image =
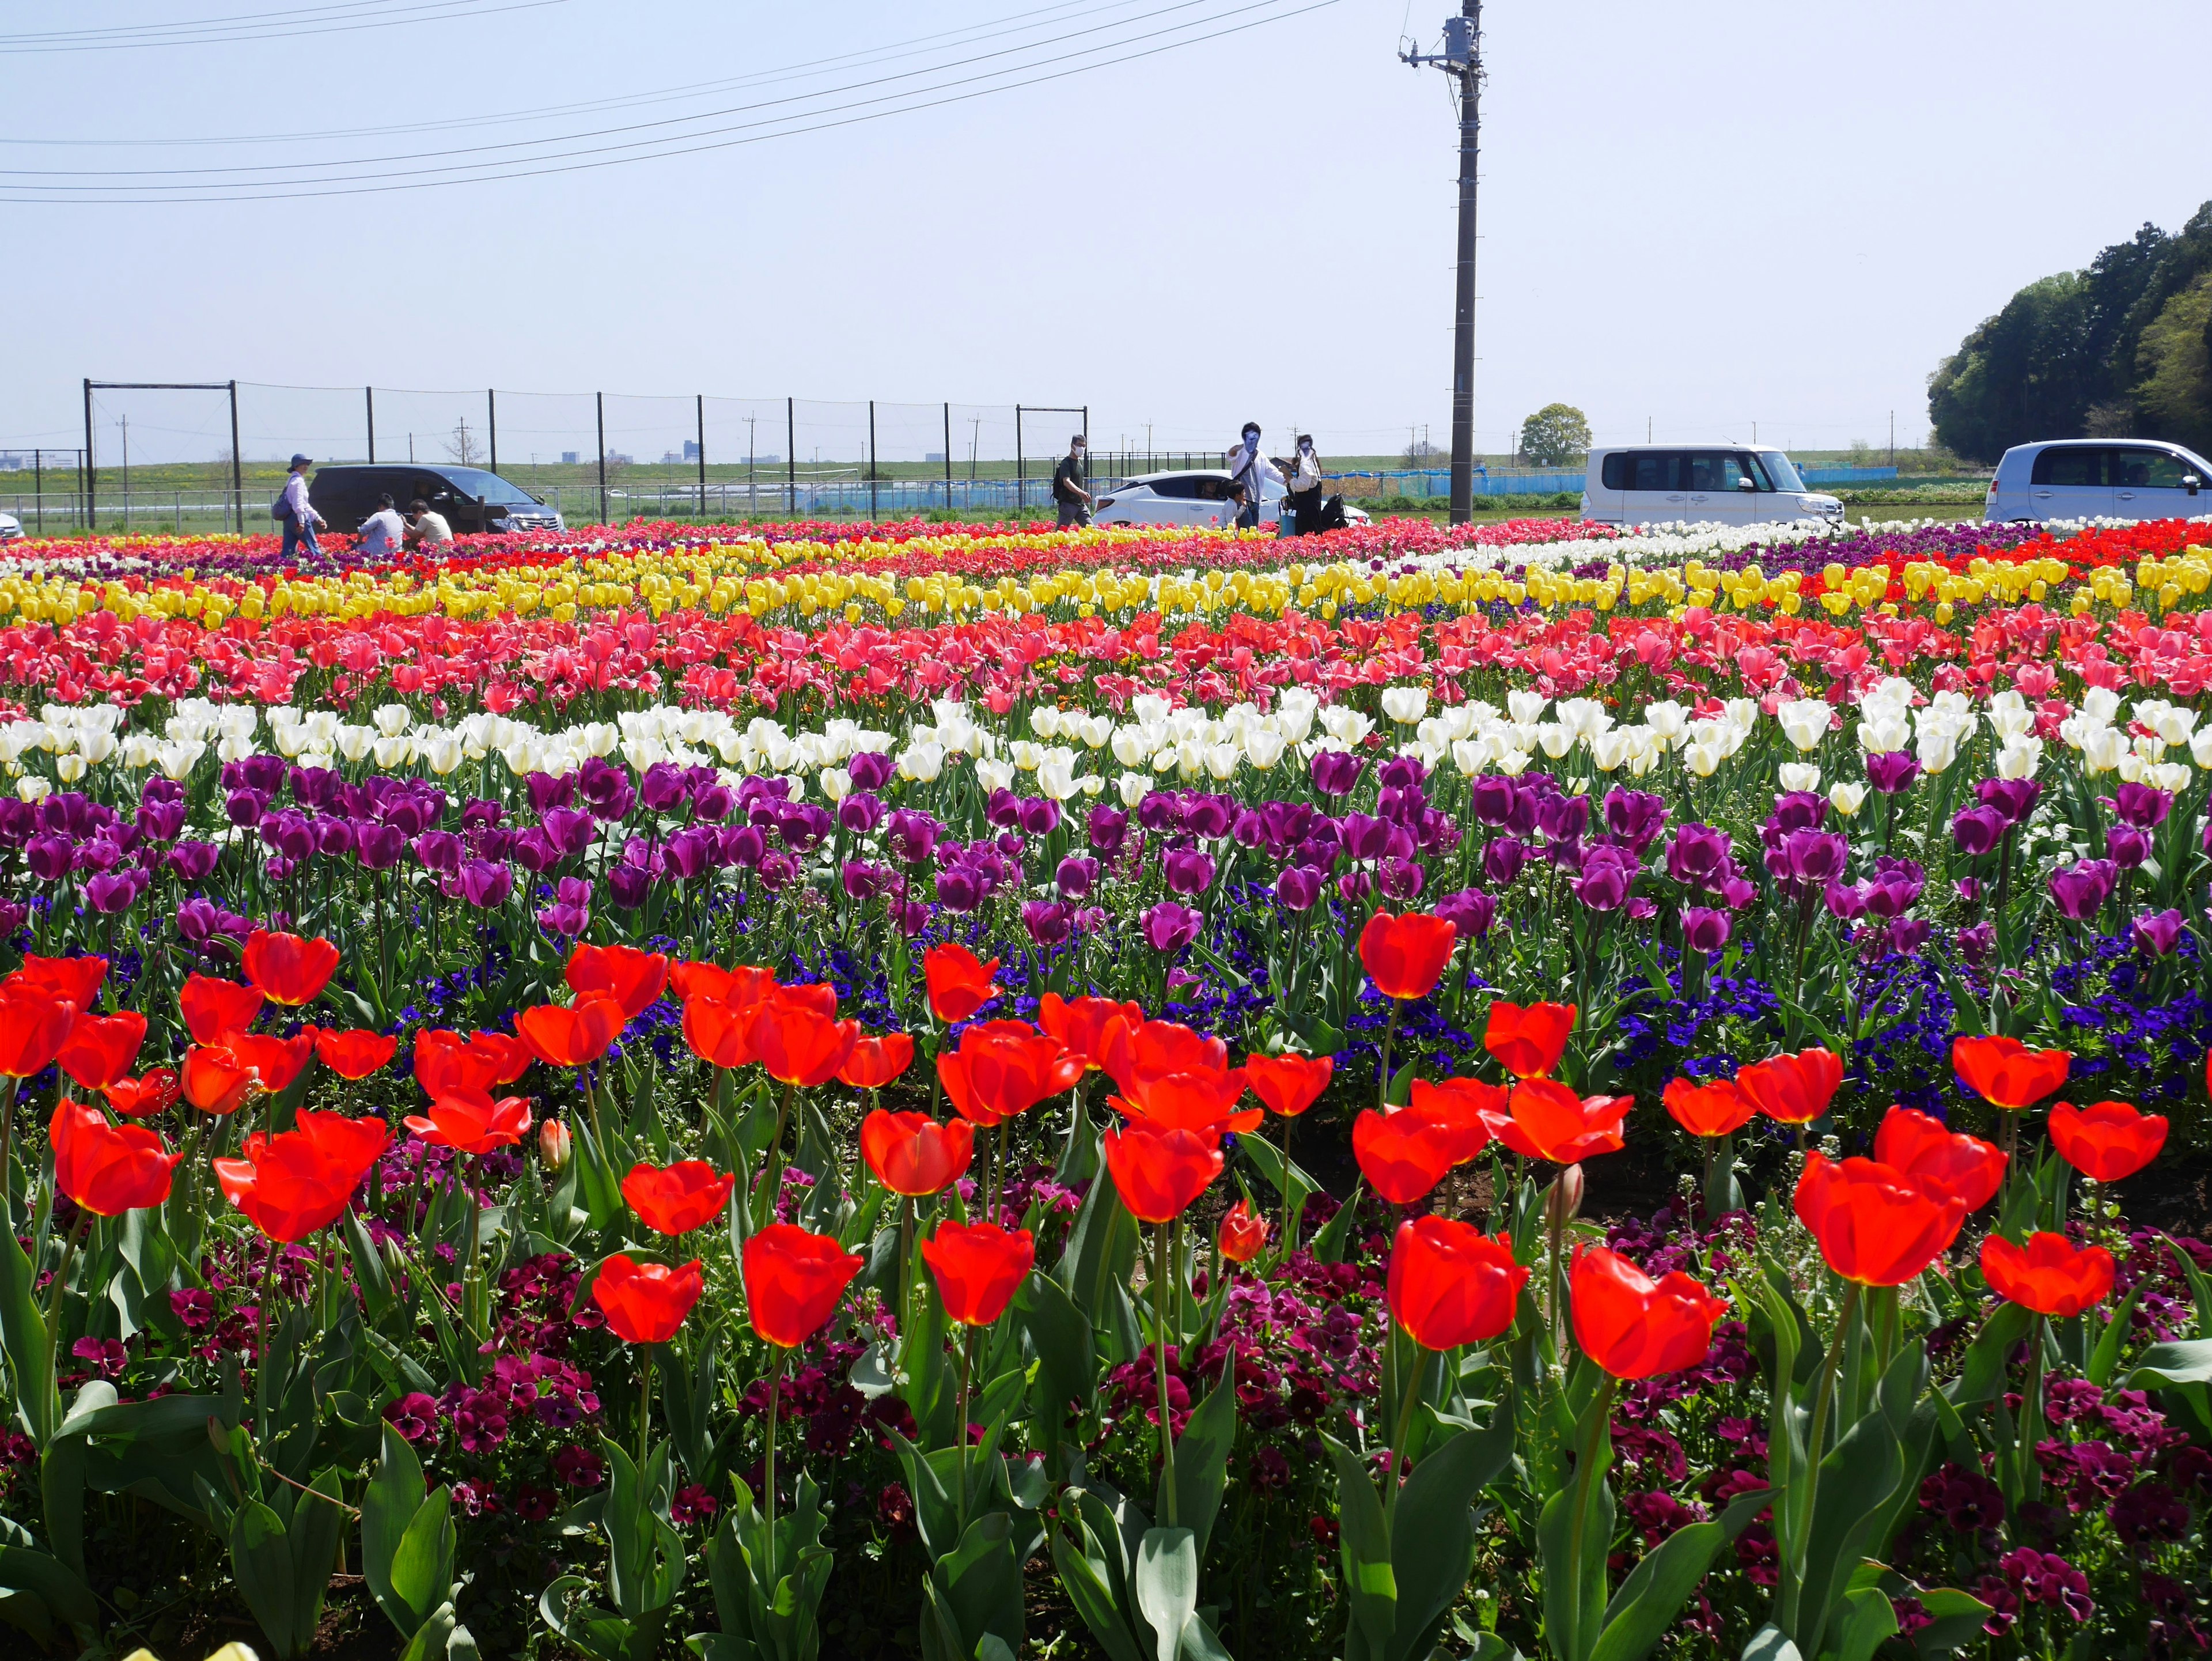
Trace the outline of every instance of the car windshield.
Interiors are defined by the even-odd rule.
[[[532,505],[538,500],[493,472],[469,467],[453,467],[443,470],[444,474],[462,494],[472,499],[480,498],[489,503],[505,505]]]
[[[1777,490],[1796,492],[1803,490],[1805,487],[1793,464],[1786,455],[1779,452],[1763,452],[1759,458]]]

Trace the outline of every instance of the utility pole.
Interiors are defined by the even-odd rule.
[[[1895,441],[1894,410],[1889,412],[1888,464],[1893,472],[1895,465]]]
[[[1441,53],[1401,52],[1401,59],[1413,67],[1435,66],[1456,77],[1460,118],[1460,158],[1452,393],[1452,436],[1449,516],[1452,524],[1467,523],[1471,516],[1472,498],[1476,232],[1480,87],[1485,76],[1480,58],[1480,0],[1462,0],[1460,15],[1446,19]]]

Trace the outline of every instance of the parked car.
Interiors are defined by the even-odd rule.
[[[1230,494],[1231,474],[1225,470],[1191,470],[1156,473],[1125,479],[1098,496],[1094,507],[1093,523],[1100,525],[1147,525],[1226,526],[1234,523],[1237,507]],[[1285,496],[1284,487],[1274,480],[1262,480],[1260,521],[1263,527],[1279,527]],[[1369,514],[1346,502],[1344,510],[1347,524],[1368,523]]]
[[[310,482],[310,502],[335,532],[354,534],[377,509],[379,496],[389,493],[403,514],[412,500],[422,499],[447,520],[453,533],[485,532],[505,533],[565,528],[560,514],[538,499],[492,472],[467,466],[410,463],[405,465],[325,465],[318,469]]]
[[[1984,513],[1985,522],[2025,522],[2108,517],[2131,520],[2191,517],[2212,512],[2212,464],[2182,446],[2157,441],[2092,439],[2046,441],[2015,446],[2005,451],[1990,484]]]
[[[19,519],[12,514],[0,514],[0,542],[4,542],[21,539],[24,535]]]
[[[1840,524],[1844,510],[1838,497],[1808,490],[1792,462],[1781,450],[1722,446],[1693,447],[1647,445],[1594,449],[1589,457],[1580,516],[1586,520],[1620,525],[1682,522],[1750,524],[1811,520]]]

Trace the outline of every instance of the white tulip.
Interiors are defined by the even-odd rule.
[[[413,722],[413,713],[405,704],[388,703],[380,707],[373,712],[372,720],[378,731],[386,737],[395,737],[405,732]]]
[[[1783,764],[1778,770],[1778,781],[1783,791],[1795,793],[1810,793],[1820,789],[1820,769],[1815,764],[1799,763]]]
[[[2120,705],[2119,695],[2112,689],[2104,687],[2091,687],[2085,692],[2081,707],[2084,712],[2104,722],[2109,723],[2118,720]],[[1999,694],[1994,703],[2008,697],[2017,698],[2021,696],[2014,691]]]
[[[1713,745],[1692,743],[1684,748],[1681,753],[1684,764],[1692,775],[1701,778],[1713,776],[1723,757],[1720,750]]]
[[[1144,764],[1157,746],[1149,741],[1142,727],[1125,726],[1115,728],[1112,735],[1110,747],[1115,758],[1125,768],[1134,768]]]
[[[1832,805],[1845,818],[1856,818],[1866,797],[1868,787],[1863,784],[1839,782],[1831,786],[1828,794]]]
[[[911,744],[899,757],[898,770],[901,776],[911,782],[927,782],[935,781],[942,774],[945,760],[945,750],[934,742]]]
[[[449,775],[459,767],[463,758],[463,748],[458,738],[450,733],[437,733],[417,737],[417,751],[434,773],[441,776]]]
[[[131,735],[124,743],[123,754],[125,766],[133,770],[139,770],[152,766],[157,761],[161,742],[148,734],[137,733]]]
[[[819,776],[819,781],[824,795],[832,803],[841,802],[852,790],[851,776],[848,770],[840,767],[830,767],[823,770]]]
[[[1786,739],[1802,752],[1815,750],[1829,733],[1832,714],[1830,706],[1821,700],[1800,699],[1780,705],[1775,714]]]
[[[1279,732],[1267,727],[1256,727],[1247,731],[1243,740],[1245,755],[1254,767],[1262,771],[1271,770],[1281,759],[1286,746],[1285,737]]]
[[[1507,694],[1507,707],[1516,722],[1530,723],[1536,721],[1550,702],[1548,697],[1534,691],[1512,691]]]
[[[37,802],[51,794],[53,787],[51,781],[40,775],[26,775],[17,780],[16,789],[19,799],[27,802]]]
[[[226,732],[219,740],[216,751],[219,760],[227,763],[245,760],[257,752],[257,747],[252,736]]]
[[[1409,725],[1419,721],[1425,713],[1430,694],[1425,687],[1387,687],[1382,693],[1381,702],[1383,712],[1390,720],[1401,725]]]
[[[2112,771],[2118,768],[2122,757],[2129,752],[2126,735],[2117,728],[2100,727],[2081,735],[2080,751],[2084,771],[2092,775]],[[2040,745],[2039,740],[2024,738],[2008,739],[2006,749],[2015,744],[2032,743]]]
[[[2008,779],[2023,779],[2033,777],[2039,765],[2043,746],[2042,740],[2033,737],[2023,737],[2009,740],[2000,748],[1996,757],[1995,770],[1998,776]]]
[[[1958,750],[1958,735],[1950,730],[1936,729],[1922,732],[1915,748],[1921,765],[1927,773],[1935,774],[1943,772],[1956,759]]]
[[[1564,723],[1556,721],[1539,724],[1537,730],[1537,739],[1545,754],[1553,760],[1563,758],[1573,746],[1576,738],[1574,731]]]
[[[1135,808],[1152,789],[1152,780],[1147,774],[1125,770],[1115,782],[1123,806]]]
[[[82,755],[72,752],[61,755],[56,758],[55,770],[60,782],[75,783],[82,778],[87,770],[86,760]]]

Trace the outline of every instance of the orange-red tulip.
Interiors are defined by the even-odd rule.
[[[2131,1105],[2115,1101],[2102,1101],[2081,1109],[2063,1102],[2053,1104],[2047,1124],[2051,1140],[2063,1158],[2092,1181],[2116,1183],[2146,1167],[2163,1147],[2169,1125],[2164,1116],[2142,1114]]]
[[[888,1190],[912,1198],[939,1194],[968,1170],[972,1156],[974,1126],[963,1118],[939,1124],[923,1114],[875,1109],[865,1117],[860,1130],[860,1149],[869,1169]]]
[[[605,1316],[608,1328],[624,1342],[635,1344],[665,1342],[675,1335],[704,1290],[701,1261],[695,1259],[678,1268],[639,1261],[618,1252],[605,1259],[592,1285],[592,1299]]]
[[[309,939],[286,933],[257,930],[248,937],[240,958],[248,981],[263,990],[272,1002],[295,1007],[312,1001],[326,986],[340,962],[337,946],[321,937]]]
[[[289,1039],[235,1032],[227,1035],[221,1044],[236,1064],[253,1071],[260,1088],[272,1094],[281,1093],[298,1078],[315,1053],[315,1033],[311,1028]]]
[[[1248,1200],[1241,1198],[1224,1215],[1217,1234],[1217,1244],[1223,1260],[1240,1265],[1253,1261],[1265,1248],[1269,1231],[1266,1220],[1255,1213]]]
[[[1498,999],[1489,1007],[1484,1039],[1485,1048],[1508,1073],[1522,1080],[1548,1077],[1558,1065],[1576,1023],[1577,1006],[1540,1001],[1524,1007]]]
[[[197,1108],[218,1116],[227,1116],[240,1106],[256,1081],[254,1072],[240,1063],[226,1047],[198,1046],[188,1051],[180,1071],[180,1086],[184,1098]]]
[[[1870,1286],[1897,1286],[1914,1278],[1951,1246],[1967,1209],[1948,1189],[1923,1183],[1886,1165],[1858,1157],[1835,1163],[1815,1152],[1809,1153],[1795,1194],[1795,1213],[1814,1236],[1830,1268],[1844,1278]]]
[[[949,942],[933,947],[923,955],[927,1001],[937,1019],[950,1025],[969,1019],[987,1002],[1000,995],[993,977],[1000,964],[998,958],[983,962],[965,946]]]
[[[168,1153],[158,1135],[143,1126],[112,1124],[98,1108],[65,1100],[58,1104],[49,1125],[56,1187],[77,1205],[100,1216],[113,1217],[126,1211],[160,1206],[170,1196],[173,1168],[184,1155]]]
[[[1521,1292],[1531,1272],[1515,1262],[1510,1242],[1485,1236],[1471,1225],[1429,1214],[1401,1223],[1394,1241],[1388,1274],[1387,1297],[1393,1320],[1422,1348],[1438,1352],[1498,1337],[1512,1327]]]
[[[217,1044],[228,1032],[248,1031],[267,996],[261,987],[196,974],[189,976],[179,997],[179,1006],[194,1042],[205,1045]]]
[[[845,1251],[833,1238],[810,1232],[793,1224],[776,1222],[750,1236],[743,1247],[741,1269],[751,1324],[763,1341],[790,1349],[807,1342],[827,1323],[848,1286],[866,1265],[863,1257]]]
[[[2035,1050],[2010,1037],[1960,1036],[1954,1039],[1952,1056],[1954,1071],[1963,1085],[1992,1105],[2005,1110],[2021,1111],[2065,1086],[2070,1068],[2071,1053],[2062,1050]]]
[[[242,1158],[211,1161],[222,1193],[271,1240],[291,1244],[336,1220],[387,1145],[390,1128],[380,1118],[349,1119],[340,1115],[301,1110],[294,1130],[276,1135],[258,1131],[246,1139]]]
[[[33,1076],[52,1065],[67,1041],[78,1018],[78,1007],[39,987],[19,983],[0,988],[0,1074],[20,1079]]]
[[[107,968],[107,959],[96,955],[82,955],[65,958],[46,958],[27,954],[21,969],[7,977],[4,984],[35,989],[83,1011],[91,1009],[101,988]]]
[[[1780,1123],[1795,1125],[1808,1123],[1826,1114],[1844,1078],[1841,1060],[1826,1048],[1812,1047],[1794,1055],[1785,1053],[1739,1069],[1735,1080],[1735,1086],[1763,1114]]]
[[[356,1080],[368,1077],[388,1065],[398,1050],[398,1036],[360,1030],[339,1031],[322,1031],[315,1033],[315,1052],[323,1063],[342,1077]]]
[[[1060,1042],[1066,1051],[1083,1060],[1086,1070],[1104,1068],[1109,1026],[1117,1022],[1130,1031],[1144,1025],[1145,1018],[1140,1004],[1094,997],[1064,1000],[1056,993],[1048,991],[1041,1000],[1037,1025]]]
[[[118,1112],[134,1116],[150,1116],[175,1104],[181,1096],[181,1082],[175,1069],[163,1068],[153,1069],[140,1078],[118,1080],[102,1088],[109,1104]]]
[[[939,1222],[931,1236],[921,1241],[920,1250],[936,1282],[948,1318],[964,1325],[986,1328],[999,1320],[1035,1262],[1034,1242],[1029,1230],[1007,1231],[988,1221],[966,1226],[948,1218]]]
[[[914,1053],[914,1039],[903,1032],[881,1035],[865,1035],[856,1038],[851,1051],[837,1076],[840,1081],[857,1089],[876,1090],[900,1077],[910,1064]]]
[[[1139,1220],[1158,1225],[1174,1221],[1223,1170],[1225,1162],[1217,1135],[1186,1129],[1162,1129],[1144,1120],[1134,1120],[1104,1136],[1104,1152],[1109,1175],[1124,1205]]]
[[[428,1030],[419,1034],[415,1042],[413,1062],[416,1078],[426,1094],[434,1097],[459,1088],[488,1092],[519,1080],[529,1067],[532,1055],[525,1043],[513,1036],[477,1031],[466,1037],[448,1030]]]
[[[81,1013],[55,1059],[63,1071],[85,1089],[98,1090],[129,1075],[143,1042],[148,1025],[143,1014],[125,1011],[108,1017]]]
[[[1577,1344],[1600,1367],[1618,1379],[1639,1380],[1699,1365],[1710,1351],[1713,1329],[1729,1306],[1686,1273],[1676,1269],[1656,1281],[1627,1259],[1604,1247],[1577,1249],[1571,1274],[1571,1319]]]
[[[480,1155],[519,1142],[533,1123],[527,1099],[515,1096],[495,1100],[486,1092],[470,1090],[457,1090],[434,1101],[428,1116],[406,1116],[404,1123],[426,1143],[447,1147],[459,1153]]]
[[[1082,1061],[1067,1054],[1054,1037],[1037,1032],[1023,1021],[992,1021],[969,1025],[963,1032],[957,1050],[939,1054],[936,1065],[948,1098],[962,1117],[987,1129],[1071,1087],[1083,1074]]]
[[[1225,1130],[1242,1134],[1257,1129],[1264,1118],[1264,1109],[1255,1107],[1240,1112],[1234,1110],[1245,1087],[1246,1075],[1239,1070],[1228,1072],[1178,1073],[1144,1080],[1134,1096],[1109,1095],[1109,1104],[1125,1115],[1146,1118],[1164,1128]]]
[[[1133,1025],[1125,1022],[1109,1023],[1103,1034],[1103,1051],[1097,1062],[1125,1094],[1139,1094],[1148,1080],[1176,1074],[1227,1073],[1227,1043],[1200,1034],[1183,1024],[1163,1021],[1143,1021]]]
[[[833,991],[830,1009],[826,1013],[808,989],[779,989],[775,995],[757,1003],[753,1011],[749,1041],[765,1071],[776,1081],[803,1088],[815,1088],[836,1078],[848,1059],[860,1034],[857,1021],[836,1019]]]
[[[1978,1209],[1996,1195],[2002,1181],[2008,1157],[1993,1145],[1969,1135],[1951,1133],[1939,1120],[1894,1104],[1879,1127],[1875,1144],[1874,1160],[1902,1172],[1929,1187],[1943,1189],[1961,1202],[1969,1214]]]
[[[1413,1110],[1480,1131],[1476,1149],[1498,1138],[1510,1118],[1507,1090],[1475,1079],[1453,1078],[1437,1080],[1413,1080],[1409,1101]]]
[[[1389,998],[1415,1001],[1434,990],[1452,953],[1457,932],[1452,922],[1433,915],[1413,913],[1395,916],[1378,911],[1368,920],[1358,941],[1359,958],[1369,979]]]
[[[1309,1056],[1286,1052],[1278,1056],[1249,1055],[1242,1065],[1249,1087],[1267,1110],[1285,1117],[1296,1117],[1307,1110],[1325,1091],[1333,1075],[1332,1056]]]
[[[1984,1238],[1979,1256],[1983,1273],[1992,1289],[2005,1299],[2042,1315],[2067,1319],[2106,1299],[2113,1287],[2116,1265],[2111,1252],[2101,1246],[2075,1247],[2063,1234],[2039,1231],[2022,1247],[1994,1232]]]
[[[1680,1126],[1693,1136],[1710,1140],[1729,1135],[1747,1123],[1756,1110],[1754,1104],[1727,1080],[1699,1082],[1679,1076],[1665,1086],[1662,1104]]]
[[[751,1023],[761,1000],[739,1003],[702,992],[684,1000],[681,1027],[687,1044],[699,1058],[726,1071],[747,1065],[757,1059],[751,1046]]]
[[[565,969],[565,980],[580,1002],[593,997],[610,997],[621,1006],[626,1018],[635,1018],[660,997],[670,977],[669,958],[623,945],[604,946],[580,944],[572,952]]]
[[[1480,1125],[1451,1122],[1408,1107],[1386,1113],[1373,1110],[1363,1110],[1354,1121],[1352,1142],[1358,1167],[1371,1188],[1392,1204],[1410,1205],[1426,1196],[1451,1169],[1477,1156],[1486,1139]]]
[[[726,968],[706,963],[685,961],[673,964],[669,970],[668,985],[684,1001],[698,996],[708,996],[744,1006],[756,1001],[775,989],[775,976],[770,969],[750,965]]]
[[[542,1062],[558,1068],[586,1066],[603,1056],[627,1022],[620,1005],[611,999],[592,997],[573,1006],[544,1005],[520,1010],[514,1018],[516,1031],[524,1045]]]
[[[665,1235],[679,1236],[707,1224],[720,1214],[735,1187],[736,1177],[718,1172],[707,1161],[692,1159],[659,1168],[642,1162],[634,1165],[621,1183],[621,1193],[631,1209],[648,1227]]]
[[[1626,1145],[1622,1124],[1634,1100],[1631,1096],[1579,1098],[1571,1089],[1552,1080],[1538,1078],[1522,1082],[1511,1091],[1509,1116],[1496,1127],[1498,1139],[1520,1156],[1571,1165],[1593,1155],[1619,1151]]]

